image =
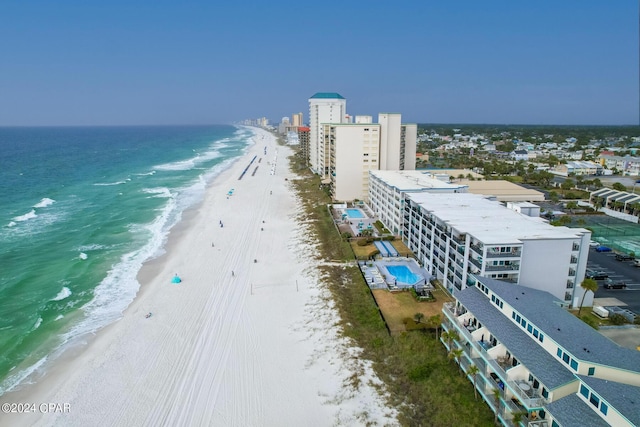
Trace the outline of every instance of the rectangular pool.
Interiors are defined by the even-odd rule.
[[[421,278],[412,272],[407,266],[403,265],[390,265],[385,267],[390,274],[394,276],[398,282],[408,283],[406,284],[412,285],[416,284]]]
[[[361,210],[359,209],[352,208],[350,209],[346,209],[346,211],[347,215],[351,218],[365,218],[365,216]]]

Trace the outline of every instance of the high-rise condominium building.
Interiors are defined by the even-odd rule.
[[[338,93],[320,92],[313,95],[309,100],[309,125],[310,129],[309,142],[309,164],[311,169],[317,174],[323,177],[327,176],[329,172],[329,154],[328,147],[325,147],[324,142],[322,123],[343,123],[346,119],[346,99]]]
[[[401,124],[401,113],[380,113],[378,117],[378,122],[381,126],[380,146],[381,160],[379,170],[414,170],[416,161],[417,135],[417,124]]]
[[[419,260],[452,294],[467,287],[471,276],[483,276],[510,282],[515,286],[521,284],[550,293],[568,305],[578,306],[585,291],[579,286],[585,277],[591,231],[581,228],[555,227],[538,218],[521,214],[483,196],[468,193],[455,195],[424,193],[411,193],[406,195],[402,208],[404,212],[402,239]],[[593,293],[588,292],[583,304],[589,307],[592,303]]]
[[[292,126],[298,127],[304,125],[303,120],[303,114],[301,111],[300,113],[294,114],[292,116],[292,122],[291,120]]]

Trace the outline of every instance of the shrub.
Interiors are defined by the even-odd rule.
[[[583,315],[580,319],[587,324],[593,328],[597,330],[598,328],[598,321],[593,317],[589,315]]]
[[[369,244],[368,239],[361,238],[357,240],[357,245],[360,246],[365,246]]]
[[[628,323],[628,321],[623,315],[616,313],[609,315],[609,319],[612,325],[622,325]]]
[[[353,235],[349,232],[346,232],[342,233],[342,238],[346,240],[350,239],[352,236]]]

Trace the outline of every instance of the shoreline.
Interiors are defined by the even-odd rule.
[[[294,177],[288,168],[289,147],[278,146],[272,134],[254,127],[254,142],[239,159],[208,184],[203,201],[187,210],[167,238],[164,254],[145,263],[138,274],[141,289],[119,320],[102,329],[75,353],[65,353],[38,383],[4,395],[2,401],[69,404],[69,413],[0,415],[0,423],[15,425],[83,425],[99,423],[103,425],[296,425],[303,424],[332,425],[353,422],[361,412],[389,423],[392,416],[373,387],[365,385],[356,391],[345,391],[344,379],[352,374],[344,355],[346,343],[333,327],[332,316],[313,266],[313,250],[298,219],[297,199],[286,181]],[[255,161],[239,181],[240,174],[254,156],[261,159]],[[184,280],[178,285],[169,283],[175,272]],[[148,320],[143,315],[149,311],[154,314]],[[228,189],[235,188],[233,196],[227,196]]]

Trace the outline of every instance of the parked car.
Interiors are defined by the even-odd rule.
[[[606,289],[626,289],[627,286],[625,282],[621,281],[615,281],[615,282],[609,278],[607,278],[602,286]]]
[[[594,248],[599,246],[600,244],[596,241],[591,240],[589,243],[590,248],[591,247],[595,247]]]
[[[634,260],[634,257],[630,255],[621,253],[616,253],[615,255],[615,259],[618,261],[629,261]]]
[[[595,251],[600,252],[612,252],[612,249],[606,246],[601,245],[597,247],[596,246]]]
[[[636,267],[640,267],[640,259],[634,259],[633,264]]]
[[[608,274],[605,272],[601,271],[587,270],[586,273],[586,277],[589,278],[596,280],[604,280],[608,278]]]

